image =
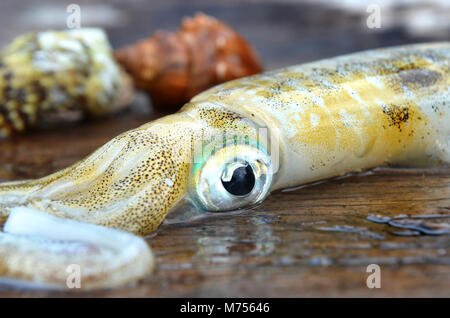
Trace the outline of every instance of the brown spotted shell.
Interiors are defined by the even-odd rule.
[[[161,110],[172,111],[178,108],[199,93],[217,84],[234,79],[251,75],[261,72],[263,67],[257,54],[241,35],[225,24],[211,17],[200,13],[192,18],[185,18],[182,22],[180,30],[176,32],[159,31],[149,38],[137,43],[118,50],[115,54],[118,61],[132,74],[137,87],[149,93],[156,108]]]
[[[0,52],[0,139],[18,132],[22,132],[34,127],[39,127],[57,124],[69,120],[75,120],[85,117],[96,117],[111,113],[127,105],[133,97],[133,86],[131,80],[114,59],[106,34],[102,30],[88,28],[63,31],[52,31],[30,32],[16,38]]]

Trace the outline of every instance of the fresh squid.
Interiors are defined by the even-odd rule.
[[[80,264],[83,289],[117,286],[141,278],[150,273],[153,263],[150,250],[141,238],[127,233],[146,235],[155,231],[165,219],[187,219],[207,211],[220,212],[252,207],[262,202],[271,191],[300,185],[386,164],[431,165],[450,162],[449,146],[450,128],[450,42],[414,45],[369,51],[282,69],[225,83],[197,95],[178,112],[119,135],[86,158],[63,170],[41,179],[3,183],[0,187],[0,220],[6,224],[0,238],[0,274],[10,280],[34,283],[39,285],[65,288],[67,274],[64,269],[72,263]]]

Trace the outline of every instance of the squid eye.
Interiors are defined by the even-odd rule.
[[[272,181],[273,175],[272,164],[270,155],[263,149],[250,145],[236,144],[238,145],[228,145],[220,149],[213,154],[206,160],[196,166],[193,171],[188,192],[195,205],[202,210],[211,211],[229,211],[241,208],[253,206],[259,203],[268,195]]]
[[[224,172],[222,176],[222,184],[227,191],[232,194],[238,196],[244,196],[248,194],[253,190],[255,183],[255,176],[253,170],[247,162],[243,167],[239,162],[238,164],[239,166],[232,170],[229,168],[235,168],[228,166]]]

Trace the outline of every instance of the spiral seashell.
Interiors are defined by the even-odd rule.
[[[263,68],[257,53],[246,41],[243,37],[230,27],[212,17],[200,13],[192,18],[185,18],[182,22],[180,30],[176,32],[157,31],[152,37],[116,51],[115,55],[117,59],[132,76],[135,81],[137,87],[149,93],[156,108],[168,111],[176,110],[195,95],[213,86],[230,80],[255,74],[261,72]]]
[[[32,32],[19,36],[0,53],[0,139],[36,126],[43,126],[47,123],[86,117],[98,117],[112,112],[126,105],[131,99],[133,90],[131,82],[114,59],[107,37],[102,30],[88,28],[63,31],[52,31]]]

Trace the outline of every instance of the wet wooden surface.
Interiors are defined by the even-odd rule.
[[[428,296],[450,296],[450,235],[399,236],[392,233],[403,230],[384,224],[378,224],[367,220],[367,216],[377,214],[388,216],[403,215],[448,215],[450,211],[450,167],[428,169],[379,169],[368,175],[348,177],[293,191],[274,193],[260,206],[253,210],[209,216],[189,223],[162,226],[156,236],[148,239],[157,257],[158,268],[154,274],[137,285],[114,290],[80,294],[84,296],[193,297],[272,296]],[[143,6],[141,1],[135,1],[127,10],[116,4],[126,15],[134,14],[141,23],[135,26],[108,27],[110,37],[116,47],[153,32],[157,24],[174,29],[180,17],[201,10],[214,15],[230,23],[246,35],[256,45],[269,68],[311,60],[366,48],[436,39],[436,34],[419,38],[410,35],[401,28],[384,29],[373,32],[360,28],[360,17],[334,9],[318,9],[309,5],[275,4],[269,1],[254,11],[250,2],[240,5],[234,1],[213,5],[197,0],[192,7],[173,1],[166,1],[164,5],[145,6],[139,13],[136,7]],[[129,110],[116,116],[98,121],[66,125],[62,128],[37,132],[0,142],[0,181],[41,177],[77,161],[119,133],[161,116],[153,111],[145,98],[140,96]],[[35,297],[70,295],[50,292],[18,290],[0,287],[0,297],[30,296]],[[378,264],[381,268],[381,289],[370,289],[366,287],[367,264]],[[6,1],[10,10],[20,16],[29,6]],[[6,33],[0,33],[0,41],[5,41]],[[145,20],[145,15],[159,18]],[[437,39],[448,39],[448,35],[444,35]],[[15,29],[25,28],[22,24]],[[442,217],[441,222],[450,220]]]

